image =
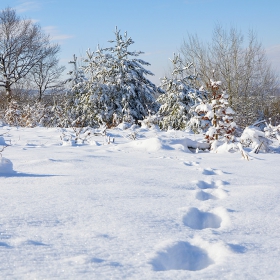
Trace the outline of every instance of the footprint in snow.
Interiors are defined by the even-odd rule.
[[[200,169],[203,175],[221,175],[225,173],[221,170],[209,168],[205,168]]]
[[[195,198],[201,201],[211,200],[222,199],[226,198],[228,195],[226,191],[219,187],[223,185],[220,185],[214,182],[208,183],[203,181],[199,181],[197,186],[200,188],[200,189],[196,191]]]
[[[186,161],[185,160],[184,165],[189,166],[197,166],[200,164],[197,162],[192,161],[194,162]]]
[[[40,246],[48,246],[50,245],[37,241],[32,240],[28,240],[24,243],[27,245]]]
[[[220,180],[212,181],[208,182],[210,181],[199,180],[194,182],[198,188],[203,189],[214,189],[219,188],[226,184],[228,183],[226,182],[224,182]]]
[[[237,244],[233,244],[229,243],[227,244],[231,250],[232,251],[236,253],[241,254],[245,253],[247,250],[247,248],[245,246]]]
[[[197,199],[201,201],[204,201],[212,199],[213,200],[218,199],[215,196],[207,192],[200,190],[196,192],[196,197],[195,195],[196,199]]]
[[[181,270],[197,271],[205,268],[214,263],[212,259],[210,259],[206,250],[199,248],[201,247],[194,246],[187,242],[180,241],[176,243],[166,247],[156,253],[156,255],[149,263],[153,266],[153,270],[156,271]]]
[[[188,213],[184,215],[183,220],[184,225],[189,227],[193,229],[196,229],[200,230],[208,228],[219,228],[221,225],[222,219],[218,215],[211,213],[207,212],[203,212],[196,208],[192,207],[190,207]]]
[[[11,248],[13,247],[8,244],[4,242],[0,242],[0,247]]]
[[[95,258],[95,257],[91,259],[90,262],[93,266],[103,264],[101,265],[106,266],[121,267],[122,265],[122,264],[118,262],[110,262],[104,259],[99,258]]]

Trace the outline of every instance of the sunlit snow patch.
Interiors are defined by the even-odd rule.
[[[148,138],[150,139],[141,140],[137,140],[130,143],[129,145],[134,148],[142,150],[146,150],[148,152],[152,152],[160,150],[164,148],[164,147],[161,142],[158,138]]]

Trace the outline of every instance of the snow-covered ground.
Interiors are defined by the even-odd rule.
[[[196,136],[181,132],[138,129],[135,141],[126,136],[133,131],[117,129],[107,131],[115,143],[107,144],[105,136],[94,136],[89,144],[73,146],[61,143],[61,129],[0,127],[1,141],[11,145],[2,152],[0,175],[0,279],[215,279],[280,279],[280,169],[278,153],[268,153],[250,154],[250,161],[244,160],[239,152],[229,153],[192,152],[187,149],[185,137],[195,140],[202,140]]]

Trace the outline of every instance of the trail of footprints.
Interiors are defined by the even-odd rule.
[[[154,258],[150,262],[150,263],[155,271],[178,270],[185,270],[194,271],[201,270],[216,262],[209,257],[209,251],[184,241],[180,241],[175,243],[169,244],[157,252]],[[226,210],[218,207],[210,212],[204,212],[195,207],[190,207],[183,217],[182,221],[185,226],[198,231],[209,229],[219,229],[224,221],[225,225],[227,221],[223,219],[227,216]],[[199,181],[195,181],[196,191],[195,198],[199,201],[208,201],[222,199],[226,197],[227,193],[223,190],[223,186],[228,183],[218,180],[201,180]],[[202,169],[204,168],[198,168],[202,174],[208,176],[225,174],[223,171],[210,168]],[[183,164],[189,167],[199,167],[199,162],[188,162],[188,161]]]

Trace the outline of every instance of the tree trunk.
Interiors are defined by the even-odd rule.
[[[6,81],[5,85],[7,100],[9,102],[11,102],[12,98],[12,94],[11,85],[9,81]]]
[[[42,98],[42,89],[43,88],[39,87],[39,92],[38,101],[41,102]]]

